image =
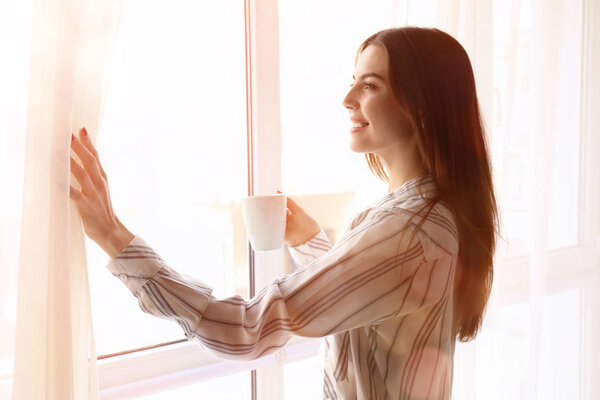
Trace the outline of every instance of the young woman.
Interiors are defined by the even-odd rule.
[[[365,154],[370,170],[387,183],[389,192],[354,217],[337,243],[332,246],[317,222],[289,197],[285,243],[300,269],[270,283],[250,300],[235,296],[223,299],[212,297],[210,286],[175,271],[141,237],[128,231],[113,212],[105,171],[84,128],[71,144],[84,167],[71,160],[72,173],[81,185],[81,192],[71,188],[71,196],[80,210],[86,234],[112,257],[106,268],[121,279],[138,300],[142,311],[178,322],[189,339],[195,338],[220,357],[252,360],[270,353],[286,344],[292,336],[324,337],[325,359],[323,397],[334,399],[448,399],[451,395],[455,340],[468,341],[477,335],[491,287],[498,219],[490,166],[471,65],[463,47],[449,35],[436,29],[408,27],[383,30],[366,39],[358,49],[353,83],[343,102],[352,122],[350,150]]]

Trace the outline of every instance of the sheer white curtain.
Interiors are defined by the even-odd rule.
[[[85,125],[94,141],[98,131],[111,55],[118,24],[120,0],[38,0],[33,3],[25,153],[25,163],[18,281],[17,310],[12,391],[12,399],[97,399],[98,385],[83,231],[76,206],[69,199],[70,170],[69,163],[71,133]]]

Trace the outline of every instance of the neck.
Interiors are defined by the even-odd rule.
[[[399,176],[398,175],[390,177],[390,181],[388,187],[388,193],[390,193],[398,189],[399,188],[404,184],[412,179],[426,174],[426,172],[419,172],[417,173],[410,173]]]
[[[388,194],[400,188],[403,184],[416,177],[427,174],[427,169],[421,164],[421,160],[415,144],[411,145],[404,144],[402,147],[395,149],[390,149],[386,152],[377,152],[381,159],[390,178],[388,185]]]

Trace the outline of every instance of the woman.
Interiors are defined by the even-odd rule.
[[[454,38],[436,29],[408,27],[383,30],[366,39],[358,49],[353,83],[343,101],[352,122],[350,148],[365,155],[371,171],[388,183],[388,194],[356,215],[333,248],[320,226],[289,197],[285,242],[300,269],[269,284],[249,301],[237,296],[218,300],[211,295],[211,288],[199,281],[176,273],[142,238],[129,232],[113,212],[106,177],[94,147],[83,129],[79,139],[73,137],[72,147],[83,163],[83,168],[71,159],[72,172],[83,188],[81,193],[71,187],[71,195],[82,215],[85,232],[112,257],[107,268],[122,280],[139,301],[142,311],[179,322],[188,338],[195,338],[216,354],[226,358],[253,359],[269,354],[284,345],[294,335],[325,338],[324,398],[336,399],[449,399],[451,394],[455,340],[471,341],[479,330],[492,282],[497,213],[490,166],[477,99],[472,69],[466,52]]]

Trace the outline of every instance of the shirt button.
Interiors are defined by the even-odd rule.
[[[120,274],[119,277],[122,281],[125,281],[127,279],[127,275],[125,274]]]

